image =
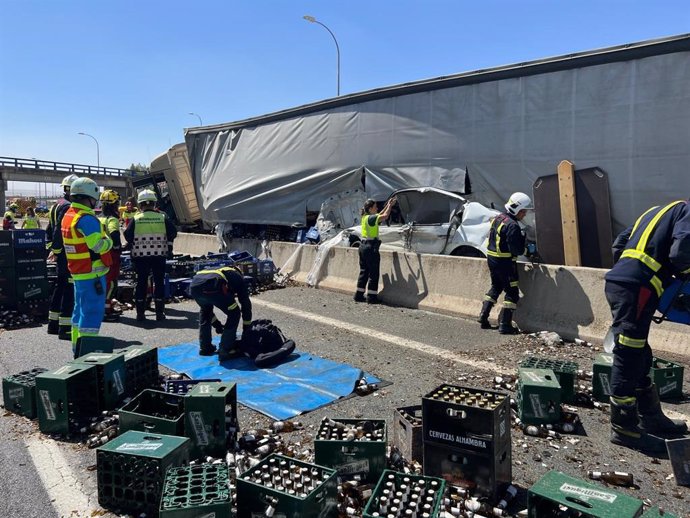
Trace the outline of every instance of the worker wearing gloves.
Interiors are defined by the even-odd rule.
[[[164,285],[166,258],[177,234],[175,226],[165,214],[155,210],[156,194],[150,190],[142,190],[138,196],[138,204],[141,210],[129,223],[124,233],[128,248],[131,248],[131,255],[137,276],[137,282],[135,292],[136,321],[145,321],[146,298],[149,274],[153,274],[153,280],[154,290],[153,295],[157,322],[165,319]]]
[[[24,220],[22,224],[22,229],[40,229],[39,219],[35,214],[34,208],[28,206]]]
[[[3,230],[14,230],[16,227],[16,216],[19,209],[17,204],[14,203],[9,206],[7,211],[4,213],[3,222]]]
[[[106,296],[104,321],[117,321],[121,312],[115,311],[112,305],[112,301],[116,294],[117,290],[120,266],[121,246],[121,240],[119,224],[119,208],[120,196],[116,191],[110,190],[106,190],[101,193],[100,198],[102,213],[99,219],[103,225],[106,232],[113,242],[113,246],[111,250],[112,265],[106,277]]]
[[[71,205],[62,219],[61,231],[68,267],[74,281],[75,303],[72,318],[72,340],[73,352],[76,356],[80,339],[84,337],[98,336],[104,313],[106,285],[105,278],[112,263],[110,253],[113,243],[93,211],[99,201],[99,189],[96,183],[88,178],[79,178],[72,183],[70,191]]]
[[[230,266],[212,270],[204,270],[197,272],[191,282],[190,293],[200,307],[199,322],[199,330],[200,356],[214,355],[215,349],[211,341],[211,326],[218,327],[214,313],[215,306],[228,316],[222,331],[218,353],[218,360],[222,362],[240,353],[239,346],[235,343],[237,330],[241,316],[243,324],[243,331],[249,327],[252,321],[252,307],[248,292],[241,273],[238,269]]]
[[[611,392],[611,443],[653,453],[666,451],[665,441],[653,434],[683,434],[687,432],[686,422],[670,419],[663,414],[656,387],[648,376],[652,363],[652,352],[647,340],[652,318],[657,308],[661,294],[674,277],[683,278],[690,275],[690,206],[687,201],[677,201],[666,205],[654,207],[642,214],[633,226],[627,229],[616,238],[613,248],[615,264],[605,277],[605,293],[612,312],[612,330],[615,341],[613,352],[614,357],[610,382]]]
[[[49,319],[47,329],[48,334],[57,334],[60,339],[71,340],[72,317],[74,306],[74,293],[73,280],[68,269],[67,260],[63,247],[61,228],[62,220],[65,214],[70,207],[70,189],[73,182],[79,178],[72,174],[63,178],[61,184],[63,191],[63,200],[52,205],[49,211],[48,225],[46,230],[47,240],[47,248],[51,255],[55,259],[57,267],[57,276],[55,285],[52,295],[49,310]]]
[[[357,302],[367,302],[373,304],[378,303],[378,286],[380,271],[380,256],[379,249],[381,242],[378,237],[380,223],[388,218],[392,208],[397,202],[396,197],[391,197],[379,214],[377,203],[372,199],[366,200],[362,211],[361,225],[362,241],[359,248],[359,259],[360,271],[357,283],[357,288],[353,299]]]
[[[489,316],[501,293],[505,291],[503,306],[499,319],[499,334],[515,334],[519,330],[512,325],[513,313],[517,306],[519,295],[517,263],[517,257],[525,253],[525,237],[518,223],[525,217],[531,204],[531,198],[524,193],[516,192],[511,195],[505,206],[505,211],[493,218],[489,232],[487,247],[487,259],[491,280],[491,286],[485,297],[478,321],[483,329],[490,329]]]

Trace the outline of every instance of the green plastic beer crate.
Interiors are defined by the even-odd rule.
[[[35,379],[37,375],[48,371],[44,368],[34,368],[34,369],[22,372],[3,378],[2,383],[4,407],[7,410],[26,417],[33,420],[37,415]]]
[[[682,397],[684,368],[682,365],[656,357],[654,357],[650,372],[650,376],[654,383],[656,384],[660,399],[676,399]]]
[[[129,513],[135,516],[145,513],[149,516],[156,516],[158,512],[165,476],[168,469],[189,464],[189,438],[153,434],[134,431],[127,431],[96,450],[98,499],[99,504],[103,507],[119,513]]]
[[[553,371],[549,369],[542,369],[520,368],[518,385],[516,393],[516,400],[518,408],[518,415],[523,422],[529,424],[545,424],[559,422],[561,415],[561,388]]]
[[[237,417],[237,388],[235,383],[211,382],[203,382],[195,385],[184,397],[185,425],[186,435],[192,440],[192,458],[203,456],[223,457],[229,448],[234,445],[237,437],[238,424]]]
[[[59,433],[64,434],[78,431],[87,424],[91,417],[99,415],[97,370],[94,365],[74,364],[70,363],[52,371],[48,371],[37,375],[35,379],[39,428],[44,433]]]
[[[337,514],[337,475],[335,470],[319,465],[311,464],[277,454],[273,454],[237,478],[237,517],[242,518],[266,516],[269,506],[273,509],[275,517],[282,516],[293,518],[335,518]],[[270,480],[270,487],[262,482],[266,475]],[[284,477],[280,474],[286,470],[291,474]],[[301,474],[301,470],[306,470],[306,476]],[[306,478],[311,481],[307,487]],[[292,487],[285,487],[286,481]],[[295,488],[301,483],[301,488]]]
[[[157,348],[149,346],[137,345],[118,350],[115,352],[124,352],[125,356],[125,361],[127,385],[127,395],[133,397],[139,394],[142,390],[157,387],[159,382],[158,359],[158,355]]]
[[[340,477],[345,478],[357,474],[361,475],[364,481],[374,483],[378,480],[386,465],[387,432],[385,420],[375,419],[332,419],[337,422],[354,427],[363,423],[370,423],[375,430],[383,430],[383,440],[361,440],[357,438],[353,440],[336,440],[320,438],[321,432],[328,428],[324,419],[314,441],[314,451],[315,455],[314,462],[319,465],[335,469]]]
[[[406,485],[408,488],[419,487],[421,481],[423,485],[419,495],[423,502],[428,497],[433,498],[433,504],[428,504],[431,508],[423,511],[425,517],[434,518],[441,517],[443,498],[446,483],[443,479],[439,478],[424,476],[410,475],[390,470],[385,470],[379,480],[362,514],[362,518],[375,518],[378,516],[387,516],[386,512],[380,510],[381,498],[384,494],[384,490],[387,489],[387,484],[392,483],[394,488],[388,491],[393,493],[402,485]],[[421,513],[416,516],[422,516]]]
[[[582,480],[574,478],[557,471],[549,471],[528,490],[528,518],[541,518],[551,516],[576,516],[584,518],[639,518],[642,514],[643,502],[637,499],[603,486],[590,484]],[[563,507],[574,513],[564,514]]]
[[[99,336],[80,337],[77,343],[76,357],[78,358],[89,353],[113,353],[114,347],[115,339],[111,337]]]
[[[159,518],[231,518],[232,495],[229,487],[230,479],[228,468],[226,464],[205,464],[172,468],[167,471],[161,497]]]
[[[592,380],[593,394],[593,398],[598,401],[608,403],[610,398],[611,392],[610,384],[613,361],[613,354],[607,353],[600,353],[595,356],[593,364],[593,376]]]
[[[120,432],[131,430],[176,436],[184,436],[184,396],[149,389],[145,389],[119,410],[119,424]]]
[[[519,366],[525,368],[550,369],[554,372],[561,388],[561,398],[563,402],[570,403],[574,402],[575,392],[575,383],[577,376],[577,372],[579,368],[578,364],[572,361],[548,359],[531,356],[521,361]]]
[[[98,376],[99,394],[99,405],[101,410],[111,410],[117,408],[120,402],[124,399],[126,390],[126,375],[124,355],[120,353],[89,353],[76,359],[70,363],[79,364],[94,365]]]

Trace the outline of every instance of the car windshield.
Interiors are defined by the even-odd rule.
[[[462,200],[458,198],[434,191],[406,191],[395,194],[397,195],[399,214],[392,213],[392,221],[397,223],[434,224],[440,224],[447,223],[453,210],[459,209],[462,204]]]

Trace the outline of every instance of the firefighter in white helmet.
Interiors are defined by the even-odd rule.
[[[140,322],[145,320],[146,296],[149,275],[153,275],[154,290],[153,295],[157,321],[165,320],[164,278],[165,274],[165,261],[177,233],[175,226],[165,213],[157,211],[155,207],[157,199],[154,190],[144,190],[139,193],[137,200],[140,210],[129,223],[124,233],[128,248],[131,248],[131,255],[137,275],[135,294],[136,320]]]
[[[48,334],[57,334],[60,339],[71,340],[71,321],[74,303],[74,294],[73,281],[69,272],[62,242],[61,223],[65,214],[70,207],[70,191],[72,183],[78,179],[77,175],[71,174],[63,178],[61,185],[63,189],[63,198],[52,205],[49,211],[48,224],[46,232],[47,242],[47,248],[55,259],[57,266],[57,277],[51,300],[49,311],[49,319],[47,329]]]
[[[532,201],[529,196],[521,192],[516,192],[511,195],[505,206],[505,212],[498,215],[492,220],[488,238],[487,251],[487,258],[491,279],[491,286],[485,297],[478,321],[483,329],[491,328],[488,318],[491,310],[496,303],[501,293],[505,292],[503,307],[500,315],[498,331],[502,334],[515,334],[519,330],[512,325],[512,315],[517,306],[519,295],[517,263],[517,257],[524,254],[526,244],[523,232],[518,222],[525,217]]]

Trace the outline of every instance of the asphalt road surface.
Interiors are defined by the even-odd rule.
[[[299,440],[308,448],[315,427],[324,416],[385,418],[391,428],[394,408],[419,404],[422,396],[443,383],[492,388],[494,375],[515,374],[519,360],[529,355],[578,361],[581,368],[590,371],[596,349],[572,344],[550,346],[528,336],[504,337],[493,331],[481,330],[474,321],[416,310],[354,303],[349,296],[302,286],[264,292],[254,297],[254,318],[269,318],[296,341],[298,349],[368,371],[392,383],[367,396],[348,398],[299,417],[306,430],[285,436],[290,440]],[[106,516],[98,505],[96,493],[95,451],[75,441],[55,440],[39,433],[36,423],[2,410],[0,421],[0,517],[71,517]],[[513,480],[522,491],[552,468],[585,479],[588,470],[614,470],[634,473],[637,487],[619,490],[681,516],[690,517],[690,488],[675,485],[669,460],[655,459],[609,444],[608,413],[599,409],[578,408],[586,435],[567,437],[557,442],[525,436],[513,427]],[[158,325],[150,314],[147,324],[137,325],[130,310],[118,323],[104,323],[101,334],[118,338],[119,345],[142,344],[162,347],[196,339],[197,307],[190,301],[168,305],[168,320]],[[0,373],[2,377],[33,367],[57,368],[72,358],[69,344],[45,333],[45,326],[0,332]],[[240,425],[244,429],[271,424],[268,417],[240,406]],[[690,399],[664,405],[675,417],[684,416],[690,421]],[[687,364],[687,359],[666,354],[665,358]],[[683,393],[690,394],[690,386],[686,381]]]

